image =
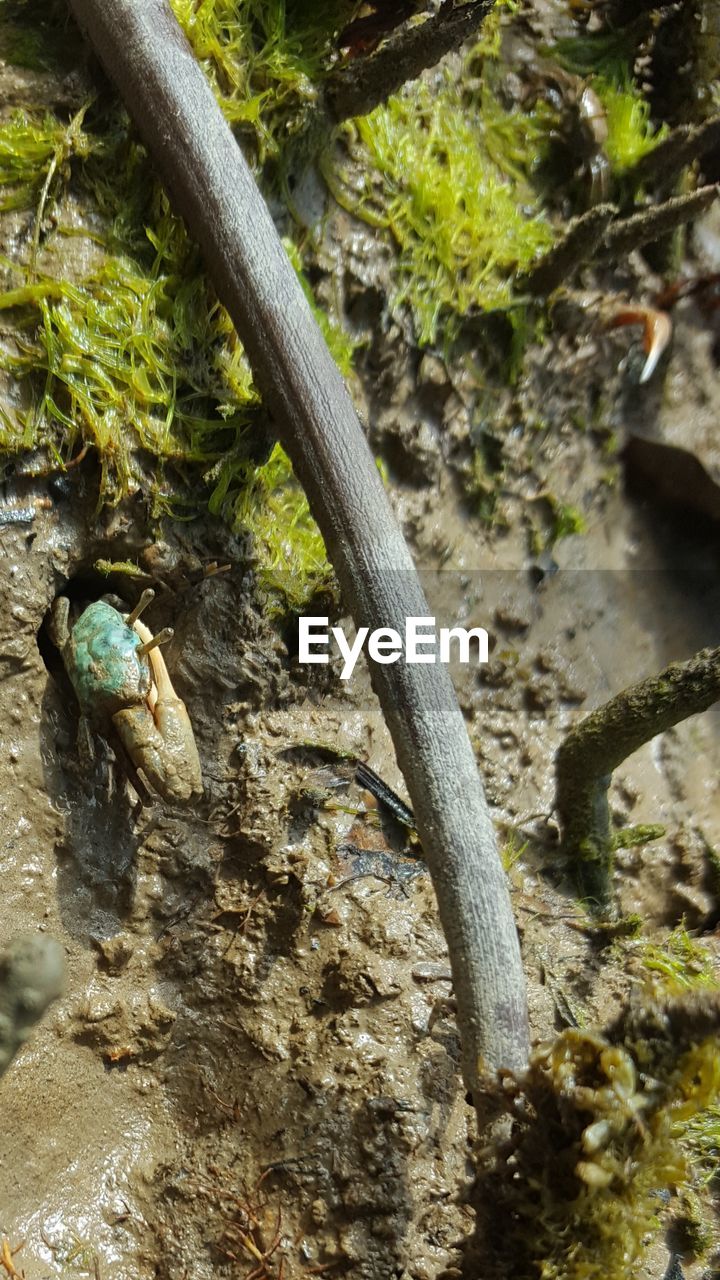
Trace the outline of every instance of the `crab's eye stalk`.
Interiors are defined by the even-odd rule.
[[[158,646],[172,639],[174,635],[174,629],[169,627],[161,630],[154,637],[138,646],[136,651],[138,655],[145,655]]]
[[[142,593],[136,605],[132,611],[126,618],[126,625],[132,628],[137,620],[155,597],[155,592],[151,589],[147,588]]]

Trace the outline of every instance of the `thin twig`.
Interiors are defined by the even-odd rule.
[[[692,192],[674,197],[658,205],[650,207],[610,225],[604,235],[601,249],[602,255],[621,258],[636,249],[667,235],[681,226],[694,220],[710,206],[717,197],[720,189],[716,184],[710,184]]]
[[[701,156],[720,144],[720,115],[715,115],[697,126],[685,125],[679,126],[640,159],[625,175],[631,186],[660,179],[666,185],[669,180],[674,180],[679,172]]]
[[[592,258],[601,242],[611,221],[618,211],[613,204],[603,204],[594,207],[571,221],[565,233],[530,269],[516,280],[517,291],[539,296],[546,296],[570,280],[579,267]]]
[[[687,661],[670,664],[659,676],[649,678],[623,691],[592,713],[568,733],[556,755],[556,810],[560,819],[563,851],[571,861],[584,895],[603,905],[608,901],[613,845],[608,797],[612,773],[626,758],[651,739],[692,715],[704,711],[720,698],[720,648],[702,650]]]
[[[708,208],[717,197],[720,187],[711,184],[614,221],[617,210],[612,204],[598,205],[572,221],[562,237],[523,275],[516,278],[517,291],[540,297],[548,295],[561,285],[568,284],[583,265],[596,257],[621,257],[649,242],[656,240],[697,217]]]
[[[439,11],[421,23],[405,27],[385,43],[378,52],[351,62],[337,71],[328,81],[325,90],[325,100],[336,123],[355,116],[365,115],[384,102],[406,82],[416,78],[424,70],[435,65],[443,56],[457,48],[475,32],[494,5],[495,0],[474,0],[470,3],[455,5],[452,0],[446,0]]]

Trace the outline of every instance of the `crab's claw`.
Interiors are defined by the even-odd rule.
[[[201,795],[203,790],[200,763],[191,724],[184,704],[178,697],[167,700],[158,699],[152,712],[146,703],[117,712],[113,717],[113,722],[123,745],[136,769],[140,769],[154,790],[167,800],[176,803],[187,803]]]
[[[135,767],[140,769],[151,786],[166,800],[176,803],[188,803],[202,794],[203,788],[200,761],[189,716],[184,703],[175,693],[159,648],[147,648],[154,684],[150,698],[144,703],[115,712],[113,722],[123,745]],[[152,646],[152,633],[136,620],[133,626],[145,646]]]

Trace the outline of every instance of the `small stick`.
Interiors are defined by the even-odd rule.
[[[608,796],[612,773],[624,760],[646,742],[690,716],[705,710],[720,698],[720,648],[702,650],[685,662],[673,663],[657,676],[649,678],[621,692],[588,716],[568,733],[556,755],[556,789],[555,806],[560,820],[563,851],[573,862],[583,894],[604,906],[608,903],[613,846]]]
[[[356,765],[355,778],[358,784],[370,793],[392,816],[397,822],[411,831],[415,832],[415,821],[413,812],[401,799],[391,787],[367,764],[363,760],[358,760]]]
[[[720,142],[720,114],[716,114],[698,125],[680,125],[648,152],[630,169],[625,172],[624,177],[631,184],[643,183],[657,179],[666,183],[674,178],[682,169],[707,152],[715,149]]]
[[[659,239],[700,216],[717,198],[720,188],[715,184],[709,184],[689,193],[673,197],[658,205],[649,207],[610,225],[605,233],[600,253],[605,257],[622,257],[645,244]]]
[[[324,95],[335,123],[357,116],[366,114],[385,101],[406,82],[415,78],[425,69],[435,65],[443,56],[460,46],[479,26],[494,4],[496,0],[477,0],[458,6],[451,0],[445,0],[438,12],[421,23],[404,28],[386,42],[377,53],[351,62],[334,73],[327,82]]]
[[[546,296],[570,280],[578,268],[592,258],[601,242],[612,219],[618,211],[612,204],[600,204],[571,221],[562,237],[525,273],[516,280],[516,287],[519,292],[527,292],[534,296]]]
[[[561,285],[568,284],[579,268],[596,256],[603,258],[622,257],[647,243],[658,239],[696,218],[709,207],[718,195],[719,187],[712,183],[692,192],[671,198],[659,205],[651,206],[622,219],[615,219],[617,209],[611,204],[598,205],[571,221],[562,237],[525,273],[516,279],[516,290],[539,297],[547,296]]]

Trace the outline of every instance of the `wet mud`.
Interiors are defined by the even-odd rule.
[[[287,640],[260,613],[240,547],[201,523],[158,541],[119,511],[106,530],[91,512],[91,478],[67,501],[38,512],[32,526],[5,526],[0,533],[6,590],[2,605],[2,853],[5,912],[13,933],[43,931],[64,944],[67,989],[1,1083],[5,1136],[0,1174],[1,1224],[29,1275],[99,1274],[108,1279],[249,1274],[254,1267],[291,1277],[325,1265],[354,1276],[437,1275],[470,1225],[459,1194],[468,1177],[473,1115],[463,1093],[446,955],[428,875],[400,830],[379,821],[377,808],[327,747],[365,759],[402,794],[402,781],[363,666],[344,684],[338,666],[299,668]],[[565,726],[626,684],[714,640],[720,592],[712,537],[643,498],[600,488],[598,519],[554,550],[560,565],[538,578],[513,532],[494,537],[468,514],[452,483],[406,486],[398,477],[393,488],[413,539],[433,610],[444,625],[486,625],[493,650],[487,668],[455,668],[458,690],[498,822],[512,849],[509,873],[530,989],[533,1036],[541,1038],[574,1020],[603,1021],[630,987],[634,974],[591,946],[570,886],[553,859],[553,754]],[[55,594],[99,591],[93,562],[135,556],[158,590],[149,624],[177,628],[167,663],[194,724],[207,788],[201,804],[187,812],[155,802],[142,808],[110,754],[89,777],[78,768],[76,707],[44,623]],[[710,711],[650,744],[616,772],[610,796],[618,823],[662,822],[664,839],[617,855],[616,889],[623,911],[641,911],[649,932],[679,923],[703,930],[716,910],[706,852],[720,840],[717,716]],[[593,472],[592,442],[574,445],[571,472]],[[218,555],[233,567],[225,574],[201,577]],[[571,461],[557,449],[558,484]],[[48,495],[42,479],[22,500]],[[438,569],[438,529],[447,540]]]

